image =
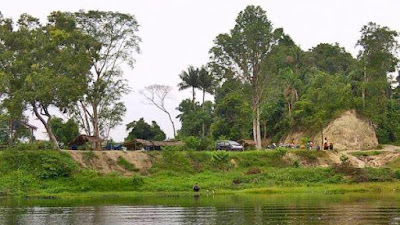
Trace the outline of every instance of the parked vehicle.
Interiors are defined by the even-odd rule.
[[[229,150],[238,151],[242,151],[244,150],[243,146],[238,143],[234,141],[226,140],[220,140],[222,141],[218,141],[216,145],[216,150]]]

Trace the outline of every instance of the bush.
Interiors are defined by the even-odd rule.
[[[302,139],[301,137],[301,145],[305,145],[311,140],[307,137],[303,137]]]
[[[130,171],[139,171],[139,169],[138,169],[131,163],[124,158],[125,157],[119,156],[117,162],[117,164],[124,168],[125,170]]]
[[[0,171],[3,173],[9,173],[15,171],[22,170],[32,174],[37,177],[41,179],[48,179],[62,177],[67,177],[71,176],[74,171],[78,169],[77,165],[68,154],[63,152],[52,150],[25,151],[5,150],[0,156]]]
[[[184,150],[182,146],[164,146],[163,148],[162,146],[162,151],[180,151]]]
[[[396,170],[395,173],[396,178],[399,179],[400,179],[400,170]]]
[[[185,145],[185,148],[188,150],[200,150],[201,148],[201,140],[199,138],[192,136],[190,136],[185,138],[184,137],[183,141]]]
[[[142,177],[138,176],[134,176],[132,179],[132,183],[134,186],[139,187],[143,185],[144,183],[144,181]]]
[[[76,149],[81,150],[93,150],[92,145],[88,142],[85,143],[85,144],[78,146],[78,148]]]
[[[54,148],[52,142],[46,141],[35,141],[31,143],[19,143],[11,149],[16,150],[53,150]]]

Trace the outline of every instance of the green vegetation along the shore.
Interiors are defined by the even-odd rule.
[[[302,150],[290,151],[290,154],[296,154],[302,163],[293,163],[286,159],[289,150],[273,150],[240,152],[208,151],[201,152],[193,151],[166,151],[149,153],[153,162],[152,168],[148,170],[134,171],[132,176],[124,176],[116,172],[102,174],[93,170],[84,169],[73,160],[68,153],[51,150],[25,151],[5,150],[0,153],[0,194],[5,195],[26,195],[35,196],[88,194],[98,192],[109,192],[118,193],[131,192],[186,193],[191,192],[192,185],[196,182],[200,183],[202,193],[207,194],[215,193],[248,192],[273,193],[280,192],[343,192],[387,190],[400,190],[400,171],[392,168],[354,168],[343,163],[339,165],[327,168],[315,167],[302,167],[303,162],[312,164],[318,158],[326,156],[323,151],[319,152]]]

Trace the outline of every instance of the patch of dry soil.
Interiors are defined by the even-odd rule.
[[[116,171],[128,176],[132,175],[133,171],[128,171],[124,168],[117,164],[118,158],[122,157],[130,163],[134,165],[140,172],[145,172],[151,168],[152,164],[151,159],[149,155],[142,151],[126,151],[128,152],[121,151],[85,151],[69,150],[65,150],[69,155],[83,167],[93,169],[105,174],[106,173],[114,172]],[[93,152],[89,154],[88,152]]]

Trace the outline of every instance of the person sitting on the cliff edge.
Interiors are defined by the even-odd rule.
[[[195,185],[193,187],[194,192],[198,192],[200,189],[200,188],[196,182]]]

